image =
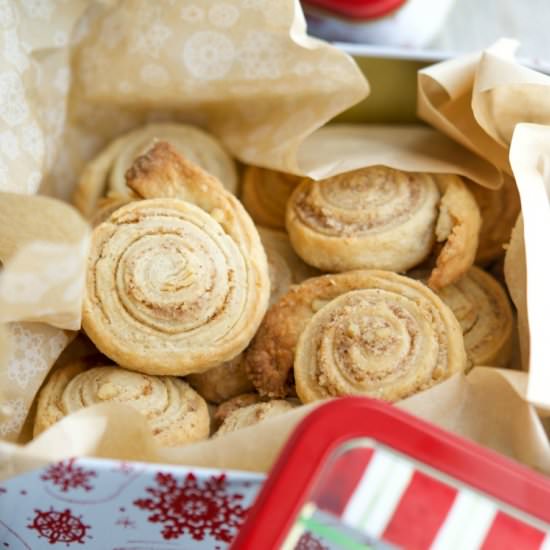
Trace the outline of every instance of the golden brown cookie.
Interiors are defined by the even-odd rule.
[[[462,277],[474,263],[477,250],[481,220],[479,209],[475,200],[462,179],[456,176],[435,176],[442,193],[435,233],[437,243],[441,243],[442,247],[437,256],[435,266],[428,279],[428,283],[431,288],[436,290],[445,287]]]
[[[241,195],[243,204],[255,222],[260,225],[275,229],[284,229],[286,205],[289,198],[296,185],[304,178],[259,167],[249,166],[244,171]]]
[[[228,415],[222,423],[220,427],[214,435],[216,437],[244,428],[257,424],[265,419],[277,416],[294,409],[297,405],[284,400],[273,400],[263,403],[253,404],[245,407],[241,407],[236,409]]]
[[[214,422],[218,425],[222,423],[228,415],[237,409],[265,401],[258,393],[243,393],[232,398],[220,404],[217,408],[214,414]]]
[[[255,333],[267,307],[270,291],[267,261],[260,239],[252,221],[237,200],[214,178],[180,157],[168,144],[158,143],[148,154],[138,158],[128,173],[128,184],[140,198],[165,197],[132,202],[115,211],[109,219],[94,229],[88,265],[86,291],[83,307],[83,329],[100,351],[122,366],[149,374],[184,375],[205,371],[233,358],[244,350]]]
[[[92,227],[94,227],[107,220],[111,215],[113,213],[121,207],[135,200],[127,196],[111,195],[112,196],[103,197],[99,199],[96,210],[91,215],[89,219]]]
[[[469,359],[473,366],[486,366],[503,367],[507,365],[511,357],[512,336],[514,324],[514,319],[511,306],[506,292],[493,276],[474,266],[460,279],[454,283],[438,291],[438,295],[450,307],[460,324],[463,332],[465,348]]]
[[[419,283],[411,279],[388,272],[373,270],[363,270],[322,276],[309,279],[293,287],[275,304],[269,309],[257,333],[245,355],[246,367],[250,378],[260,394],[271,397],[282,397],[291,394],[294,382],[292,368],[294,364],[296,346],[300,336],[311,320],[314,314],[340,295],[359,289],[380,289],[393,288],[414,294],[421,285],[421,295],[427,294],[427,306],[434,300],[433,309],[440,305],[440,299]],[[452,362],[460,362],[459,356],[464,353],[462,339],[457,343],[452,329],[457,327],[456,320],[448,322],[448,309],[444,305],[442,314],[448,326]]]
[[[519,196],[513,178],[506,177],[502,189],[494,190],[487,189],[471,182],[469,188],[477,202],[481,213],[482,223],[479,238],[479,245],[476,257],[476,262],[483,264],[493,261],[504,255],[504,245],[509,242],[512,229],[514,225],[520,210]]]
[[[299,337],[294,362],[294,373],[297,395],[304,404],[324,398],[351,395],[361,395],[393,402],[428,388],[456,373],[465,371],[467,364],[461,328],[451,311],[435,293],[418,281],[389,272],[372,271],[363,289],[348,292],[337,297],[314,314]]]
[[[101,403],[120,403],[129,405],[146,418],[158,443],[164,446],[175,446],[207,438],[209,434],[210,419],[206,402],[184,381],[173,377],[154,377],[129,371],[114,365],[106,365],[86,368],[88,363],[81,361],[70,364],[55,371],[42,388],[39,395],[34,430],[35,436],[66,416],[83,408]]]
[[[444,243],[429,283],[435,288],[448,284],[463,274],[474,261],[480,222],[477,205],[461,179],[456,176],[404,172],[381,166],[374,166],[339,175],[320,181],[303,180],[296,189],[287,203],[286,225],[294,250],[308,263],[322,270],[339,272],[364,268],[385,269],[398,272],[405,271],[421,263],[432,251],[435,241]]]
[[[146,152],[155,141],[165,141],[170,143],[178,153],[218,178],[229,191],[235,193],[238,180],[235,162],[216,139],[205,131],[190,125],[175,123],[154,123],[134,130],[121,136],[112,142],[91,161],[86,166],[74,193],[73,202],[85,217],[90,217],[95,210],[98,200],[103,196],[113,192],[126,197],[130,192],[126,185],[125,174],[136,158]]]
[[[295,253],[291,245],[287,234],[282,232],[261,227],[257,227],[267,257],[271,287],[270,305],[276,302],[288,289],[293,284],[297,284],[308,278],[319,274],[317,270],[306,264]]]
[[[244,360],[241,353],[237,357],[201,373],[188,375],[186,379],[191,386],[203,397],[207,400],[214,403],[219,403],[239,395],[253,390],[253,386],[247,375],[244,365]]]

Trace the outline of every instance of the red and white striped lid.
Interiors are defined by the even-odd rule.
[[[294,432],[274,467],[233,547],[237,549],[270,548],[299,549],[345,549],[350,548],[436,550],[446,549],[489,550],[550,550],[550,483],[549,479],[496,453],[440,429],[383,402],[362,398],[345,398],[322,405],[309,415]]]
[[[388,448],[371,441],[359,440],[356,446],[350,448],[331,461],[330,467],[319,478],[305,507],[306,515],[311,516],[311,503],[317,509],[339,519],[342,523],[375,540],[386,542],[396,547],[432,550],[464,549],[501,550],[505,549],[540,550],[550,548],[550,537],[547,533],[550,526],[512,507],[464,485]],[[301,521],[299,516],[293,536],[294,540],[307,529],[308,521]]]

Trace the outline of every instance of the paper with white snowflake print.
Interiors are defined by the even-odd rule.
[[[550,76],[521,65],[513,56],[519,45],[514,40],[502,39],[484,51],[445,61],[419,71],[418,90],[418,112],[419,116],[462,145],[509,173],[515,179],[521,200],[522,215],[513,233],[506,260],[506,281],[518,313],[518,322],[523,370],[529,370],[529,401],[550,412],[550,375],[548,346],[545,327],[548,304],[547,282],[550,272],[546,251],[546,237],[550,229],[549,186],[550,151],[548,147],[550,116]]]
[[[304,417],[322,403],[318,402],[299,407],[276,417],[266,419],[258,424],[225,434],[219,437],[180,447],[163,448],[155,441],[144,417],[129,406],[115,403],[94,405],[67,416],[26,445],[11,445],[0,442],[0,479],[7,478],[48,463],[79,456],[89,456],[150,462],[157,464],[178,464],[246,471],[268,472],[292,431]],[[424,419],[539,470],[550,473],[550,446],[544,432],[544,426],[535,409],[526,399],[527,374],[519,371],[486,367],[477,367],[466,375],[458,374],[431,388],[399,402],[395,405]]]
[[[246,159],[252,130],[269,121],[275,125],[276,148],[271,143],[264,151],[277,153],[279,160],[306,135],[367,94],[369,85],[351,58],[327,44],[306,37],[304,18],[298,3],[291,0],[214,0],[195,2],[168,0],[162,4],[141,0],[100,1],[72,0],[0,0],[0,260],[4,268],[0,277],[0,330],[3,341],[0,360],[0,439],[16,440],[36,393],[53,364],[79,328],[89,230],[79,215],[65,204],[33,195],[38,192],[67,199],[84,163],[115,135],[151,120],[189,120],[205,126],[218,135],[235,154]],[[259,133],[252,140],[260,145]]]
[[[58,355],[72,337],[66,330],[78,327],[87,231],[76,230],[70,238],[61,221],[73,217],[72,227],[82,227],[66,205],[29,209],[33,198],[22,196],[38,190],[67,200],[84,164],[115,136],[149,121],[169,120],[194,122],[216,134],[237,158],[250,163],[322,177],[372,163],[371,159],[408,170],[455,172],[494,188],[502,176],[497,166],[429,129],[330,128],[317,131],[328,119],[367,96],[368,84],[350,57],[324,43],[306,36],[303,16],[297,0],[166,0],[161,3],[147,0],[0,0],[0,161],[0,190],[21,193],[20,208],[0,208],[0,259],[6,264],[0,283],[0,339],[8,340],[0,356],[0,439],[16,439],[37,390]],[[295,422],[310,409],[303,407],[267,424],[180,449],[161,449],[156,445],[143,418],[129,408],[115,405],[86,409],[68,417],[24,447],[0,442],[0,469],[5,476],[33,466],[37,461],[82,454],[171,463],[212,464],[247,469],[267,469]],[[447,427],[550,472],[548,444],[533,407],[514,388],[506,376],[491,369],[487,376],[455,378],[417,397],[410,410],[438,423],[448,411]],[[494,415],[483,424],[461,415],[463,410],[501,410],[485,398],[490,394],[497,401],[506,393],[507,413],[518,422],[511,427]],[[442,410],[427,405],[456,402],[459,406]],[[55,208],[68,209],[56,216]]]
[[[409,159],[407,170],[460,174],[489,187],[497,187],[501,179],[500,170],[436,133],[425,129],[377,128],[360,135],[345,127],[337,137],[318,129],[336,114],[365,97],[368,92],[367,82],[352,60],[342,52],[306,35],[303,16],[297,0],[210,0],[198,2],[169,1],[161,5],[143,0],[132,2],[112,2],[88,17],[89,30],[77,48],[73,86],[62,162],[57,168],[77,176],[84,161],[101,146],[121,132],[148,121],[161,119],[190,121],[206,127],[219,138],[235,157],[246,163],[319,178],[379,163],[380,142],[390,146],[382,157],[387,165],[400,168],[405,157]],[[53,174],[51,180],[52,187],[65,196],[67,182]],[[319,153],[320,148],[331,153],[328,157]]]
[[[3,341],[0,356],[0,439],[12,440],[17,439],[38,390],[55,361],[74,336],[81,325],[81,305],[85,280],[85,263],[89,242],[89,227],[74,208],[65,203],[45,197],[0,192],[0,257],[3,267],[0,277],[0,329]]]

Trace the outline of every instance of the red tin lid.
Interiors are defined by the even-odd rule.
[[[310,548],[306,545],[289,546],[288,542],[295,530],[305,540],[310,536],[307,525],[342,521],[339,532],[345,538],[349,523],[350,500],[355,495],[362,504],[368,499],[369,471],[374,462],[388,459],[394,468],[386,478],[393,481],[374,489],[380,494],[381,487],[386,501],[392,490],[399,493],[394,500],[394,506],[381,525],[379,516],[383,503],[373,501],[380,529],[373,542],[336,546],[340,548],[430,548],[447,520],[451,526],[458,516],[451,514],[451,509],[466,497],[477,506],[489,511],[477,545],[468,547],[489,550],[508,548],[538,549],[550,547],[550,479],[507,458],[410,415],[386,403],[371,399],[351,397],[332,401],[316,409],[301,422],[288,441],[271,472],[232,548],[238,550],[278,548],[285,542],[285,548]],[[364,529],[349,536],[369,537],[373,534]],[[369,516],[361,509],[362,523]],[[411,536],[425,541],[412,543]],[[397,486],[400,475],[403,479],[402,487]],[[501,546],[504,537],[511,544]],[[380,469],[373,480],[380,480]]]
[[[303,4],[319,7],[348,18],[357,19],[372,19],[382,17],[401,7],[407,0],[302,0]]]

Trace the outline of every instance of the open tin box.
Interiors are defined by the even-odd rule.
[[[314,411],[297,428],[283,450],[232,548],[236,549],[281,548],[285,550],[318,549],[350,550],[363,548],[372,550],[411,549],[475,549],[492,550],[515,549],[532,550],[548,548],[550,544],[550,480],[493,452],[444,431],[383,402],[370,399],[349,397],[325,404]]]
[[[513,549],[550,548],[545,532],[550,529],[550,481],[499,456],[428,425],[387,406],[360,399],[346,399],[324,406],[305,420],[288,443],[241,535],[234,541],[266,478],[262,474],[89,459],[68,460],[11,479],[0,484],[0,549],[87,548],[128,550],[193,549],[221,549],[229,547],[254,549],[281,548],[319,549],[338,548],[453,548]],[[371,93],[368,99],[339,116],[337,121],[415,123],[417,70],[444,57],[439,55],[408,53],[360,46],[341,46],[351,53],[370,80]],[[374,476],[375,496],[371,513],[363,506],[352,508],[354,500],[363,503],[363,490],[368,492],[375,467],[386,473]],[[411,501],[407,492],[414,482],[422,488]],[[464,532],[471,534],[464,545],[452,535]],[[409,506],[412,515],[403,514],[395,524],[396,513]],[[462,512],[459,525],[445,519]],[[444,529],[454,546],[445,545]],[[434,547],[437,534],[443,542]]]

